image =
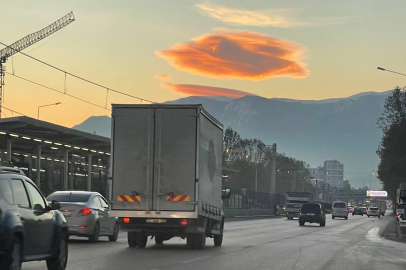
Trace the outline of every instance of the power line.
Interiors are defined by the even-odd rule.
[[[24,116],[28,116],[22,113],[20,113],[14,110],[7,108],[3,106],[1,107],[14,113],[16,113]]]
[[[65,95],[78,100],[94,106],[110,111],[112,111],[104,107],[94,103],[88,101],[72,95],[62,92],[58,90],[41,84],[28,79],[22,77],[8,72],[4,72],[12,76],[16,77],[20,79],[31,83],[42,87],[52,91],[56,92],[60,94]]]
[[[113,89],[99,84],[89,80],[61,69],[45,62],[27,54],[20,51],[18,51],[19,53],[34,60],[50,67],[64,73],[69,75],[78,79],[94,85],[107,90],[110,91],[126,96],[140,100],[141,102],[144,101],[152,103],[158,103],[153,101],[145,99],[132,95]],[[8,45],[1,42],[0,43],[4,46],[5,46],[9,47]],[[14,48],[10,47],[11,49],[15,50],[16,51]]]

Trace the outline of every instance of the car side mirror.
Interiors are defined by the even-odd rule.
[[[231,193],[231,189],[229,188],[224,188],[222,191],[222,199],[228,199],[230,197]]]
[[[35,204],[34,207],[34,211],[37,212],[44,212],[45,210],[41,204]]]
[[[53,210],[59,210],[61,207],[60,203],[58,201],[54,200],[53,200],[50,205],[50,208]]]

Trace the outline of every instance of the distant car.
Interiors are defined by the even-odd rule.
[[[366,212],[366,208],[364,207],[355,207],[352,213],[353,217],[355,215],[359,215],[363,216]]]
[[[334,201],[332,207],[332,219],[335,219],[335,217],[341,217],[347,219],[348,219],[348,211],[346,203],[341,201]]]
[[[63,215],[57,210],[60,206],[57,201],[52,201],[49,205],[33,181],[26,177],[16,169],[0,167],[0,269],[15,270],[21,269],[22,262],[45,260],[48,270],[63,270],[66,268],[68,255],[68,245],[67,241],[68,233],[67,223]]]
[[[367,211],[367,216],[369,217],[373,216],[377,216],[379,219],[381,215],[380,213],[380,209],[379,211],[378,207],[369,207]]]
[[[311,223],[316,223],[320,224],[321,227],[324,227],[326,223],[326,218],[325,211],[322,205],[314,203],[305,203],[307,204],[303,204],[299,213],[299,225],[303,227],[306,222]]]
[[[348,214],[353,213],[354,209],[351,205],[350,207],[347,207],[348,213],[350,213]]]
[[[47,199],[50,200],[58,200],[61,206],[60,210],[65,217],[68,223],[69,235],[88,237],[90,242],[97,242],[100,236],[108,236],[110,241],[117,241],[119,230],[119,226],[117,218],[109,217],[109,213],[108,204],[105,198],[100,194],[96,192],[82,191],[58,191],[49,195]]]

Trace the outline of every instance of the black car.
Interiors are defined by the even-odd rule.
[[[353,212],[352,213],[353,217],[355,215],[360,215],[364,216],[362,215],[366,214],[366,207],[355,207]]]
[[[303,227],[306,222],[313,223],[318,223],[321,225],[320,226],[324,227],[326,222],[326,218],[325,211],[322,205],[315,203],[305,203],[307,204],[303,204],[299,213],[299,225]]]
[[[45,260],[48,270],[62,270],[66,268],[68,254],[67,233],[68,228],[64,216],[57,210],[60,206],[58,201],[54,201],[49,205],[33,181],[28,178],[17,169],[12,168],[0,167],[0,269],[5,269],[14,270],[21,269],[21,262]]]

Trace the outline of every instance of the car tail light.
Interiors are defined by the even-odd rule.
[[[300,211],[299,215],[302,216],[303,215]]]
[[[380,212],[379,208],[377,211]]]
[[[91,214],[92,210],[89,208],[83,208],[85,209],[81,209],[79,213],[80,214],[87,215]]]
[[[130,218],[128,217],[124,217],[123,220],[124,223],[129,223],[130,222]]]
[[[188,221],[185,219],[181,221],[181,225],[184,226],[188,225]]]
[[[87,226],[81,226],[78,228],[83,229],[87,228],[85,227]]]
[[[348,212],[347,208],[345,211],[346,212]]]

